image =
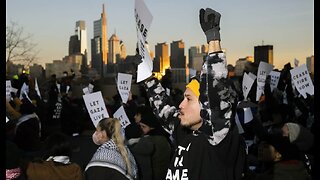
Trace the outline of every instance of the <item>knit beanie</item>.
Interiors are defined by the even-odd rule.
[[[141,115],[141,120],[140,122],[149,126],[150,127],[156,128],[159,127],[160,124],[159,123],[157,120],[157,117],[153,114],[152,110],[151,112],[146,112],[142,114]]]
[[[300,127],[299,124],[293,123],[286,123],[287,128],[288,126],[289,134],[289,138],[290,142],[292,142],[296,140],[299,135],[300,131]]]
[[[194,78],[194,79],[191,80],[189,84],[187,84],[186,88],[189,88],[198,98],[200,94],[199,90],[200,88],[200,84],[198,80]]]

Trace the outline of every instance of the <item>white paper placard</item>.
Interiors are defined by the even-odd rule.
[[[243,78],[242,84],[242,88],[244,99],[245,100],[247,100],[247,97],[253,84],[255,79],[252,79],[252,76],[250,76],[246,73],[244,73]]]
[[[253,120],[253,116],[252,113],[251,108],[247,107],[249,108],[243,108],[244,112],[244,122],[245,124]]]
[[[11,98],[11,88],[12,90],[11,81],[10,80],[6,80],[6,98],[9,102]]]
[[[130,123],[129,118],[127,116],[123,107],[122,105],[113,115],[114,118],[118,118],[120,121],[121,126],[124,130]]]
[[[238,128],[239,134],[243,134],[244,132],[243,128],[239,120],[237,113],[236,113],[235,117],[235,121]]]
[[[40,91],[38,85],[37,78],[35,78],[35,89],[37,93],[37,94],[41,100],[41,96]]]
[[[29,92],[29,86],[25,84],[27,83],[23,83],[23,84],[20,90],[20,99],[23,99],[23,95],[25,91],[27,95]]]
[[[83,92],[86,96],[86,94],[90,94],[89,89],[90,88],[87,87],[83,88]]]
[[[196,76],[196,72],[197,72],[195,69],[189,68],[189,77],[191,78],[195,76]]]
[[[153,62],[150,56],[146,42],[146,40],[150,27],[153,17],[151,13],[148,9],[143,0],[135,0],[135,6],[134,13],[135,17],[137,34],[139,53],[140,54],[142,58],[142,62],[138,65],[137,78],[137,82],[139,82],[151,76],[152,74],[153,66]]]
[[[90,82],[88,86],[89,92],[90,93],[94,92],[93,91],[94,85],[93,86]]]
[[[309,73],[305,64],[290,70],[291,76],[292,81],[293,81],[298,92],[305,98],[307,98],[307,93],[310,95],[314,95],[314,86]]]
[[[127,103],[129,95],[129,93],[131,89],[132,76],[131,74],[119,73],[118,74],[117,81],[117,85],[118,91],[122,99],[123,104],[124,103]]]
[[[99,91],[94,93],[83,95],[83,98],[85,102],[85,104],[91,119],[95,127],[97,126],[98,122],[102,119],[107,118],[109,117],[102,95],[101,91]]]
[[[273,65],[269,64],[265,62],[261,61],[258,68],[257,79],[257,86],[256,97],[256,101],[260,101],[259,100],[261,96],[264,92],[264,90],[265,82],[266,78],[272,70],[273,69]]]
[[[272,93],[275,87],[276,89],[277,87],[279,82],[280,76],[281,73],[276,71],[272,71],[269,73],[270,79],[270,88]]]

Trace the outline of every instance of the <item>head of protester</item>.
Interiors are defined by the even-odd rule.
[[[94,143],[101,146],[97,150],[88,164],[85,170],[85,175],[86,179],[96,179],[96,177],[103,177],[108,178],[113,176],[122,179],[132,179],[136,178],[137,174],[137,170],[136,163],[133,156],[129,150],[124,143],[124,136],[122,133],[121,127],[119,119],[115,118],[107,118],[100,120],[96,127],[96,130],[92,136],[92,139]]]
[[[232,84],[227,77],[228,74],[226,57],[220,46],[220,13],[210,8],[200,9],[199,14],[200,25],[206,37],[208,45],[208,53],[204,59],[199,80],[193,78],[187,86],[178,110],[174,105],[171,98],[167,95],[166,90],[155,77],[150,77],[143,81],[144,83],[150,105],[159,122],[166,131],[170,133],[173,140],[173,144],[176,149],[174,153],[166,175],[166,179],[182,179],[187,176],[190,179],[212,179],[212,177],[219,179],[241,179],[245,164],[245,143],[243,139],[239,134],[238,130],[235,125],[235,113],[237,101],[237,94]],[[227,157],[222,157],[224,153]]]

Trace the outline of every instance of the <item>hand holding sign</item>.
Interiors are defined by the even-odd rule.
[[[139,53],[142,58],[142,62],[138,66],[137,78],[137,82],[143,81],[152,75],[153,65],[153,61],[152,61],[149,53],[148,50],[146,42],[147,34],[148,32],[153,18],[150,12],[146,6],[143,0],[135,0],[135,15],[137,34]]]

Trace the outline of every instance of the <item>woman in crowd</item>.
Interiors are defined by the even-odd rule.
[[[118,180],[137,179],[137,168],[135,160],[129,149],[125,146],[124,141],[124,136],[121,132],[121,126],[119,120],[115,118],[106,118],[101,120],[100,120],[92,137],[95,144],[100,145],[100,146],[97,150],[88,164],[85,170],[85,178],[89,180],[100,180],[104,179],[113,180],[111,179]]]

